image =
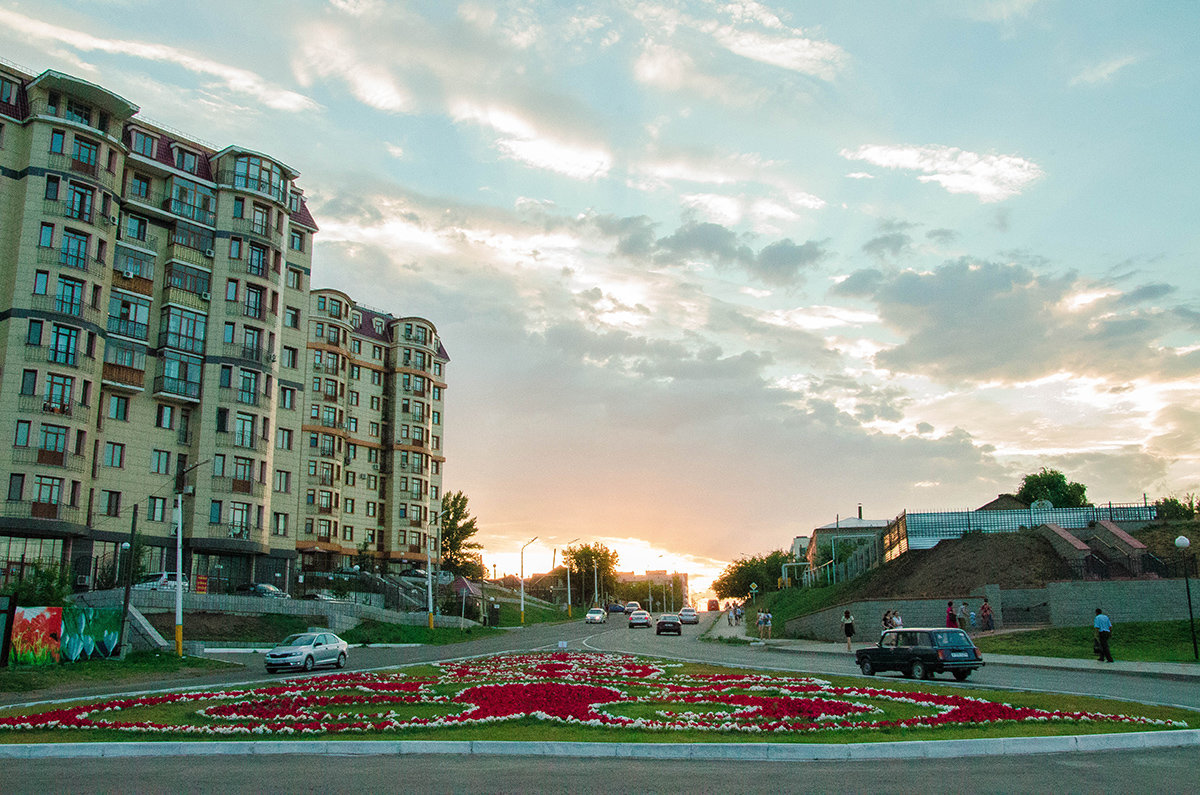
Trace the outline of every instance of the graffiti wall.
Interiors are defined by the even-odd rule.
[[[96,658],[107,658],[116,653],[122,612],[114,608],[106,609],[71,607],[17,607],[13,624],[10,664],[23,665],[47,665],[63,662],[73,662]]]

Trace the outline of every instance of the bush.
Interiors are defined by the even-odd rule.
[[[23,578],[6,585],[0,593],[14,596],[18,606],[64,606],[72,604],[72,590],[68,573],[53,565],[33,564],[31,571],[27,570]]]

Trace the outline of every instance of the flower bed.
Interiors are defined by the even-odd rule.
[[[444,728],[531,719],[568,725],[666,732],[686,731],[791,735],[868,730],[978,726],[1005,723],[1105,724],[1146,728],[1184,726],[1183,722],[1097,712],[1047,710],[1006,704],[965,695],[835,685],[816,678],[759,675],[689,675],[669,672],[676,665],[620,655],[563,653],[511,655],[439,664],[436,677],[409,677],[401,673],[342,673],[241,690],[171,693],[100,701],[0,719],[0,731],[75,730],[115,730],[136,734],[170,734],[212,736],[264,735],[279,736],[401,732],[418,728]],[[166,706],[185,718],[172,722],[144,717]]]

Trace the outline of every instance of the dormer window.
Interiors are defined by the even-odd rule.
[[[382,335],[384,332],[384,325],[383,320],[379,318],[375,318],[373,321],[373,326],[376,333]]]
[[[134,130],[132,136],[132,147],[134,152],[150,158],[154,157],[156,146],[156,139],[153,137],[139,130]]]
[[[351,316],[351,320],[352,326],[356,328],[361,325],[361,315],[355,311]]]
[[[86,125],[91,126],[92,112],[91,107],[74,99],[68,99],[64,115],[66,119]]]
[[[198,156],[193,152],[177,147],[175,150],[175,167],[181,170],[192,174],[196,174],[198,170]]]
[[[301,201],[300,194],[296,192],[290,193],[288,202],[289,212],[294,213],[299,211]]]
[[[17,101],[18,89],[18,84],[0,76],[0,103],[15,105]]]

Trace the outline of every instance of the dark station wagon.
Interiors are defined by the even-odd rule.
[[[927,679],[936,673],[951,672],[957,681],[964,681],[971,672],[984,665],[981,653],[964,631],[950,628],[900,628],[883,631],[877,646],[860,649],[856,652],[856,662],[865,676],[884,671],[899,671],[912,678]]]

